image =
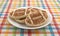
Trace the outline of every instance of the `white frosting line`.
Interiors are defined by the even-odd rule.
[[[30,16],[31,15],[28,16],[32,24],[33,24],[33,22]]]
[[[40,13],[43,17],[45,21],[46,19],[43,14],[41,10],[40,9]]]

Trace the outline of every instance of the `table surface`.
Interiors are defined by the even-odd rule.
[[[60,36],[60,0],[0,0],[0,36]],[[17,8],[23,7],[27,7],[28,6],[39,7],[40,8],[47,9],[51,14],[53,18],[52,17],[52,22],[50,23],[51,24],[43,28],[39,29],[32,30],[20,29],[14,26],[9,23],[8,24],[7,17],[9,13],[10,12]]]

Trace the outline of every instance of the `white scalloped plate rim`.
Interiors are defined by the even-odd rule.
[[[48,20],[46,21],[44,25],[37,27],[32,27],[32,28],[24,25],[20,25],[22,24],[16,22],[13,20],[9,18],[9,14],[7,18],[8,22],[15,26],[19,28],[26,29],[37,29],[42,28],[46,26],[51,23],[52,19],[52,17],[49,11],[44,9],[42,9],[38,7],[33,7],[31,8],[36,8],[47,11],[48,16]],[[16,8],[19,9],[24,8],[24,9],[29,7],[22,7],[20,8]],[[16,10],[15,8],[14,12]]]

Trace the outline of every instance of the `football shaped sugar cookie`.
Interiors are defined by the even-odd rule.
[[[16,22],[23,23],[24,23],[24,21],[26,17],[25,16],[25,9],[18,9],[10,13],[10,18],[16,21]]]
[[[25,9],[18,9],[14,11],[12,15],[13,17],[17,19],[24,18],[25,16]]]
[[[25,22],[27,26],[40,26],[44,24],[44,21],[45,23],[48,17],[46,11],[35,8],[32,8],[31,11],[31,13],[26,17]]]

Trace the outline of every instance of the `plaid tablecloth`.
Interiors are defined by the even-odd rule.
[[[0,36],[60,36],[60,0],[0,0]],[[14,26],[9,23],[8,23],[7,19],[8,13],[17,8],[23,7],[27,7],[28,6],[39,7],[40,8],[47,9],[51,14],[53,18],[52,17],[52,22],[50,23],[51,24],[45,27],[40,29],[32,30],[20,29]]]

